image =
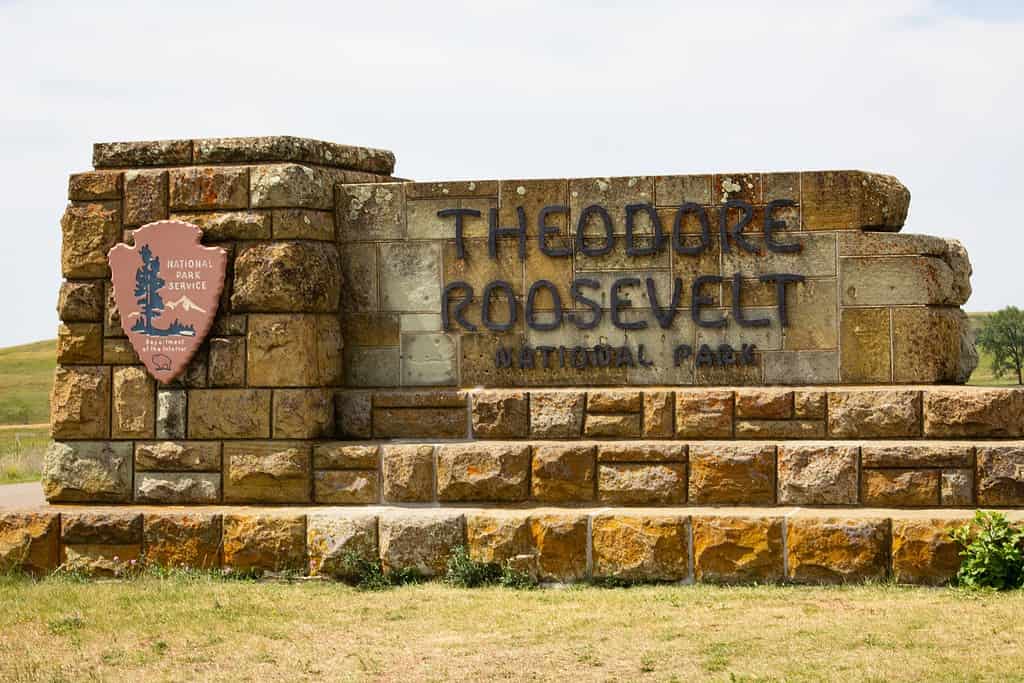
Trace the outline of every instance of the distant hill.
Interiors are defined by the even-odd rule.
[[[0,349],[0,424],[36,424],[49,422],[48,400],[55,366],[56,339]]]

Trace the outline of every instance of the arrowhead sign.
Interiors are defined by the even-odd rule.
[[[178,221],[159,221],[145,225],[134,231],[134,246],[119,243],[108,252],[108,260],[111,268],[114,296],[122,327],[133,347],[151,375],[163,383],[170,382],[182,374],[212,326],[224,284],[227,255],[225,249],[201,246],[202,229],[192,224]]]

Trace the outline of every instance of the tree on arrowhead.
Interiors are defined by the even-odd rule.
[[[998,378],[1003,376],[1008,372],[1015,372],[1018,384],[1024,384],[1024,332],[1024,311],[1012,306],[987,316],[977,338],[978,345],[993,356],[992,367],[994,375]]]
[[[164,303],[158,291],[167,283],[159,275],[160,266],[159,257],[154,257],[147,244],[139,250],[143,265],[138,268],[136,275],[136,284],[134,294],[137,298],[137,303],[141,308],[143,317],[140,321],[142,329],[138,330],[150,334],[154,334],[153,319],[161,315],[164,309]],[[135,327],[140,327],[138,322]]]

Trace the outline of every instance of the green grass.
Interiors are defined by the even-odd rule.
[[[0,484],[8,484],[35,481],[40,478],[43,456],[50,440],[48,427],[0,428]]]
[[[0,349],[0,425],[15,424],[38,424],[47,423],[49,419],[48,399],[56,363],[56,343],[54,339],[30,344]]]

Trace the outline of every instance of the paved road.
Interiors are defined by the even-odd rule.
[[[20,484],[0,485],[0,508],[28,508],[40,506],[45,504],[41,485],[38,481]]]

